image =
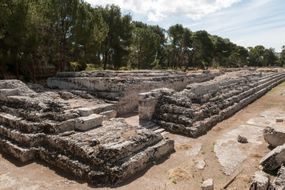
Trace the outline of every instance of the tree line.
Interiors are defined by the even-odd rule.
[[[235,44],[228,39],[210,34],[206,31],[198,31],[194,32],[180,24],[170,26],[167,30],[158,26],[148,25],[141,22],[134,21],[130,15],[124,15],[119,7],[112,5],[104,7],[99,6],[93,7],[82,0],[0,0],[0,79],[8,73],[34,80],[40,73],[45,72],[50,68],[56,71],[95,69],[184,69],[197,68],[206,69],[210,67],[276,66],[285,66],[285,46],[279,56],[272,48],[268,49],[262,46],[246,48]]]

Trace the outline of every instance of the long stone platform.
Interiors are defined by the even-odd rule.
[[[159,89],[146,93],[140,94],[140,104],[139,109],[142,122],[150,120],[166,130],[171,132],[193,137],[198,137],[206,133],[219,122],[229,117],[263,95],[271,89],[285,80],[285,72],[275,73],[266,73],[247,71],[243,71],[234,74],[230,73],[214,78],[216,79],[205,82],[191,84],[184,90],[179,92],[168,89]]]

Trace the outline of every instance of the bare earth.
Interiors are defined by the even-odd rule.
[[[159,164],[154,166],[139,176],[134,176],[134,178],[127,183],[117,187],[115,189],[126,190],[138,189],[149,190],[199,190],[203,180],[209,178],[214,178],[215,189],[221,189],[233,176],[238,175],[234,182],[230,185],[228,189],[237,190],[248,189],[251,175],[258,169],[259,161],[264,154],[270,151],[267,146],[262,137],[262,129],[266,126],[275,121],[275,117],[285,117],[285,83],[283,83],[261,98],[236,114],[229,119],[222,122],[217,125],[207,134],[197,139],[193,139],[177,135],[167,133],[166,136],[175,140],[176,152],[170,156],[170,158]],[[21,166],[11,158],[4,158],[0,153],[0,190],[41,190],[45,189],[56,190],[67,189],[71,190],[80,189],[94,189],[93,187],[70,178],[67,174],[58,173],[41,163],[32,163],[27,165]],[[247,137],[249,142],[248,144],[241,144],[236,142],[236,135],[241,135]],[[138,122],[138,116],[127,118],[128,123],[135,124]],[[96,188],[100,190],[112,188]],[[285,127],[285,123],[281,124]]]

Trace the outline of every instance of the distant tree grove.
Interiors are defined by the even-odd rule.
[[[228,40],[215,35],[211,35],[205,31],[194,32],[189,29],[178,24],[170,27],[166,30],[158,26],[154,26],[132,20],[131,15],[123,15],[119,7],[112,5],[104,7],[97,6],[93,7],[82,0],[0,0],[0,79],[12,75],[18,77],[22,76],[28,80],[34,80],[37,76],[41,76],[48,71],[76,71],[88,69],[181,69],[185,70],[195,68],[206,69],[210,67],[233,67],[256,66],[285,66],[285,46],[282,51],[279,55],[272,49],[267,49],[261,46],[246,48],[237,45]]]

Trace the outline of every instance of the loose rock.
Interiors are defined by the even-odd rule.
[[[282,145],[285,143],[285,127],[279,127],[275,126],[277,127],[268,127],[264,129],[263,133],[264,139],[270,146],[275,147]]]
[[[202,190],[214,190],[214,183],[213,179],[208,179],[204,181],[203,182],[201,188],[202,186]]]
[[[194,163],[196,163],[195,167],[200,170],[203,170],[206,166],[206,162],[203,160],[199,160]]]
[[[244,144],[248,143],[248,142],[247,138],[239,135],[237,139],[238,142]]]

